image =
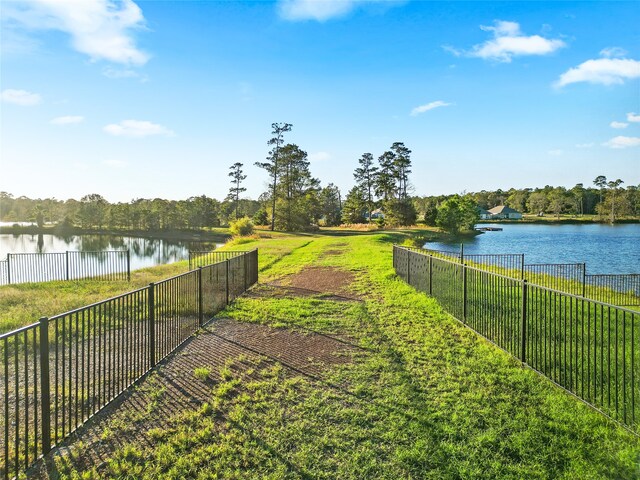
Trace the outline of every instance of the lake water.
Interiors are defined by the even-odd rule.
[[[83,251],[88,252],[114,250],[130,250],[131,270],[188,259],[188,250],[211,250],[222,244],[207,242],[190,242],[122,236],[102,235],[80,235],[60,236],[48,234],[43,235],[21,234],[0,234],[0,260],[5,260],[7,253],[55,253],[67,251]]]
[[[501,227],[504,231],[486,232],[471,239],[464,239],[464,253],[469,254],[487,254],[510,253],[525,254],[525,264],[544,263],[587,263],[587,274],[626,273],[640,273],[640,224],[609,225],[603,224],[569,225],[554,225],[526,224],[478,224],[477,227]],[[459,251],[461,242],[429,242],[424,247],[441,250]]]

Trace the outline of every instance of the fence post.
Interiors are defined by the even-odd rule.
[[[42,453],[46,454],[51,450],[50,411],[51,406],[50,389],[49,360],[49,339],[48,330],[49,322],[47,317],[41,317],[39,321],[40,343],[39,348],[40,352],[40,375],[41,391],[40,395],[41,407],[41,415]]]
[[[131,269],[130,264],[131,266],[130,257],[130,251],[131,250],[127,249],[127,281],[131,282]]]
[[[586,296],[586,263],[583,263],[583,269],[582,288],[582,297],[585,298]]]
[[[460,262],[461,264],[464,263],[464,245],[462,242],[460,245]]]
[[[70,279],[69,264],[69,251],[65,251],[65,269],[66,273],[65,277],[67,281]]]
[[[156,364],[155,332],[155,310],[154,293],[155,285],[153,282],[148,285],[148,301],[149,323],[149,341],[150,345],[149,350],[149,354],[150,368],[153,368]]]
[[[199,326],[202,327],[204,318],[203,305],[203,295],[202,274],[203,268],[201,265],[198,269],[198,306]]]
[[[526,352],[527,330],[526,326],[527,324],[527,311],[528,283],[526,279],[522,279],[522,298],[521,321],[520,335],[521,337],[521,346],[520,358],[523,363],[526,363]]]
[[[524,280],[525,278],[525,253],[521,254],[521,280]]]
[[[433,294],[432,293],[432,282],[433,274],[432,276],[433,270],[433,255],[430,254],[429,257],[429,295]]]
[[[392,263],[394,270],[395,273],[397,274],[396,252],[396,246],[397,245],[393,244],[392,251]]]
[[[248,253],[244,253],[243,255],[244,265],[244,290],[245,292],[248,288]]]
[[[412,252],[408,249],[406,249],[407,259],[407,268],[406,281],[408,285],[411,285],[410,268],[410,262],[411,254]]]
[[[11,276],[10,261],[11,255],[9,252],[7,255],[7,284],[10,284],[11,282]]]
[[[254,251],[254,257],[252,275],[252,285],[258,282],[259,262],[259,255],[257,247]]]
[[[229,271],[230,273],[229,264],[229,260],[228,258],[225,262],[226,273],[225,277],[226,279],[226,305],[230,304],[229,303]]]
[[[468,292],[467,285],[467,266],[463,262],[462,266],[463,272],[462,271],[463,277],[463,323],[466,324],[467,322],[467,295],[468,297],[467,290]]]

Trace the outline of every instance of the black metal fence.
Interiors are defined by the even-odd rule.
[[[638,305],[640,297],[640,274],[625,274],[621,275],[609,274],[599,274],[597,275],[585,275],[585,283],[586,295],[590,298],[617,305],[628,306]]]
[[[560,386],[569,391],[636,433],[640,433],[640,312],[635,311],[530,283],[526,280],[495,273],[448,259],[394,245],[393,252],[393,263],[396,274],[418,290],[433,296],[456,318],[487,339],[513,355]]]
[[[586,264],[582,263],[568,263],[566,264],[525,264],[524,267],[525,272],[524,277],[531,283],[538,285],[547,287],[576,295],[586,296],[585,286]]]
[[[189,269],[196,268],[200,266],[207,265],[233,258],[244,253],[241,251],[189,251]]]
[[[128,249],[119,251],[98,251],[94,252],[74,251],[69,251],[57,253],[26,253],[8,254],[5,261],[0,262],[0,285],[34,282],[44,282],[56,280],[71,280],[85,278],[108,280],[130,280],[130,253]]]
[[[596,300],[620,306],[640,306],[640,274],[618,274],[588,275],[585,263],[541,264],[525,264],[525,254],[465,254],[462,245],[459,251],[448,251],[411,247],[404,247],[413,251],[425,253],[435,257],[453,260],[486,271],[521,280],[525,279],[536,285],[550,288]]]
[[[0,336],[0,356],[3,362],[0,374],[0,395],[3,413],[0,428],[0,477],[6,479],[22,474],[37,458],[49,451],[143,376],[161,360],[174,351],[207,320],[258,280],[258,251],[240,252],[233,257],[104,301],[50,318],[41,318],[39,322]]]

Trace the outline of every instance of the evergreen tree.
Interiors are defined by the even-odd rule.
[[[359,166],[354,172],[354,177],[357,183],[357,184],[364,194],[367,207],[368,217],[368,222],[371,223],[371,213],[375,206],[374,194],[376,183],[376,178],[378,173],[378,169],[374,164],[372,153],[364,153],[359,160]]]
[[[272,207],[271,218],[271,230],[275,230],[276,204],[277,199],[276,190],[278,186],[278,176],[280,169],[279,163],[280,151],[284,143],[284,133],[291,131],[292,125],[287,123],[272,123],[272,133],[273,137],[266,143],[272,147],[267,158],[267,162],[256,162],[255,165],[266,170],[271,178],[270,188],[271,192]]]
[[[364,213],[367,208],[367,204],[366,195],[360,187],[356,185],[348,193],[342,208],[342,222],[348,224],[361,223],[364,219]]]
[[[408,199],[408,193],[407,195],[409,185],[408,176],[411,172],[411,162],[410,157],[411,151],[401,142],[394,142],[391,147],[391,151],[393,155],[393,175],[397,183],[396,198],[403,199]]]
[[[330,183],[320,191],[319,198],[320,208],[319,217],[324,219],[325,226],[335,226],[340,225],[341,221],[342,205],[340,192],[337,186],[332,183]]]
[[[319,180],[311,176],[307,153],[294,144],[286,144],[280,150],[277,176],[280,180],[275,191],[277,210],[275,221],[279,228],[288,231],[307,229],[316,218],[319,208],[317,195],[319,190]]]
[[[389,151],[382,153],[378,160],[380,166],[375,179],[375,192],[377,196],[381,197],[385,202],[389,199],[394,197],[396,190],[395,183],[396,179],[394,167],[394,154]]]
[[[229,191],[228,198],[233,200],[235,203],[235,215],[236,219],[240,219],[239,218],[240,193],[246,191],[247,188],[241,187],[241,182],[247,178],[247,176],[243,174],[243,169],[242,171],[243,164],[238,162],[237,162],[231,166],[228,176],[232,177],[231,182],[232,186]]]

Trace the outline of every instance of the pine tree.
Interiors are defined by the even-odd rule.
[[[243,164],[238,162],[237,162],[231,166],[228,176],[232,178],[231,182],[232,186],[229,191],[228,198],[235,202],[235,216],[237,220],[239,217],[239,213],[240,193],[246,191],[247,188],[241,187],[241,182],[247,178],[247,176],[243,174],[243,169],[242,171]]]
[[[273,137],[266,143],[274,148],[269,151],[269,155],[266,162],[256,162],[255,165],[266,170],[269,174],[271,178],[271,182],[270,186],[272,198],[272,205],[271,230],[275,230],[276,204],[277,197],[276,192],[278,185],[279,164],[280,150],[284,143],[284,133],[291,131],[292,125],[288,123],[272,123],[272,133]]]
[[[374,164],[372,153],[364,153],[359,160],[360,167],[354,171],[354,177],[359,187],[363,192],[367,206],[368,216],[368,222],[371,223],[371,213],[375,206],[374,197],[374,192],[376,184],[376,177],[378,173],[378,169]]]

